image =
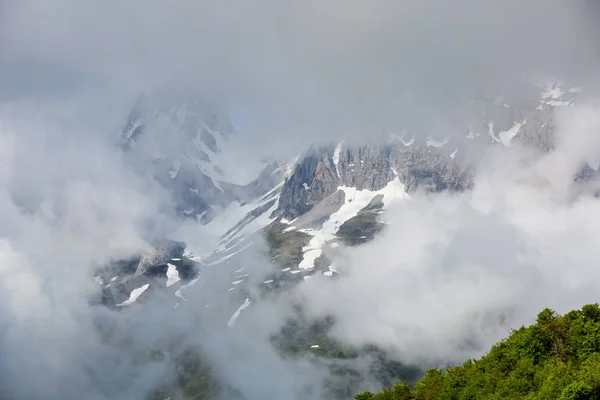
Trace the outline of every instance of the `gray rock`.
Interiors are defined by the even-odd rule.
[[[468,188],[472,185],[472,172],[469,168],[463,167],[444,154],[440,154],[425,147],[421,146],[416,146],[409,149],[405,147],[396,146],[390,153],[390,163],[398,175],[399,179],[405,186],[406,192],[410,194],[415,192],[420,187],[429,192],[435,192],[443,190],[457,191],[461,191]]]
[[[309,152],[298,162],[292,175],[285,183],[277,212],[287,218],[296,218],[308,212],[319,202],[333,193],[340,185],[376,191],[381,189],[397,176],[404,185],[407,193],[423,190],[427,192],[438,192],[443,190],[460,191],[471,188],[473,184],[474,172],[473,164],[483,156],[486,147],[518,144],[544,152],[552,151],[555,144],[555,126],[553,120],[556,107],[565,105],[576,99],[575,91],[555,91],[542,96],[543,89],[528,82],[519,82],[507,88],[500,96],[467,101],[472,111],[472,118],[465,120],[465,136],[449,138],[440,141],[426,140],[421,136],[415,140],[401,139],[392,140],[388,143],[369,143],[362,146],[343,146],[340,152],[338,165],[333,165],[333,149],[329,147]],[[511,130],[516,124],[522,124],[515,136],[508,140],[505,132]],[[581,176],[592,176],[596,172],[582,171]]]
[[[277,212],[288,219],[293,219],[308,213],[317,204],[337,191],[338,186],[354,187],[360,190],[379,191],[397,176],[405,186],[408,193],[412,193],[420,187],[427,191],[437,191],[446,190],[459,191],[470,187],[472,183],[472,170],[456,162],[446,154],[430,150],[425,146],[416,145],[408,147],[400,143],[389,143],[387,144],[370,144],[363,146],[343,146],[340,152],[338,166],[333,166],[332,148],[322,149],[320,153],[310,153],[298,163],[291,177],[285,182]]]
[[[359,190],[367,189],[375,191],[380,190],[388,184],[395,176],[390,164],[390,147],[382,144],[368,144],[368,145],[357,147],[343,147],[340,153],[338,168],[343,185],[351,187],[355,187]]]
[[[339,184],[339,179],[335,168],[333,164],[331,148],[320,148],[322,149],[311,150],[305,155],[295,167],[293,173],[286,181],[282,189],[277,213],[289,219],[294,219],[302,215],[311,210],[313,206],[336,191]]]

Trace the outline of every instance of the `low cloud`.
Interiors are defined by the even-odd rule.
[[[165,84],[192,88],[240,121],[243,134],[269,142],[269,148],[292,153],[308,141],[373,138],[406,128],[423,134],[452,135],[455,130],[463,134],[465,119],[474,112],[466,107],[465,99],[475,96],[497,97],[506,84],[527,75],[551,74],[578,84],[589,84],[600,59],[595,41],[598,36],[597,7],[591,2],[538,1],[461,0],[448,5],[433,1],[400,1],[378,0],[361,5],[336,0],[299,2],[264,0],[250,6],[242,1],[228,2],[183,0],[167,4],[137,0],[91,5],[72,0],[61,0],[48,4],[28,4],[18,1],[4,1],[0,35],[2,92],[11,98],[54,97],[82,91],[106,105],[99,112],[119,99],[132,97],[140,91]],[[248,150],[258,151],[265,146],[254,146]]]
[[[557,150],[543,155],[533,155],[523,149],[490,149],[479,167],[473,190],[455,195],[417,196],[389,207],[385,216],[389,224],[381,237],[369,244],[348,251],[347,256],[338,261],[342,276],[335,283],[324,279],[309,282],[300,289],[301,300],[317,314],[328,313],[337,317],[335,335],[354,344],[375,343],[394,351],[401,360],[429,366],[462,360],[480,355],[512,329],[533,322],[538,312],[548,306],[562,313],[597,301],[598,263],[600,259],[596,239],[600,233],[596,218],[600,213],[600,204],[593,195],[597,186],[593,181],[578,188],[573,176],[597,151],[600,123],[597,105],[582,105],[566,112],[558,117],[559,137]]]
[[[122,155],[104,135],[99,135],[93,126],[81,131],[77,124],[64,123],[55,106],[49,114],[32,106],[3,107],[0,114],[0,140],[2,147],[0,189],[0,287],[2,309],[0,320],[0,384],[3,398],[81,398],[82,393],[89,393],[89,399],[111,398],[109,394],[103,394],[94,378],[121,381],[109,363],[118,361],[133,368],[134,360],[132,354],[118,354],[115,348],[106,347],[96,325],[109,312],[89,305],[89,299],[100,289],[92,279],[95,269],[111,261],[147,251],[154,232],[147,229],[149,220],[166,230],[171,220],[163,211],[170,199],[149,177],[136,175],[126,167]]]

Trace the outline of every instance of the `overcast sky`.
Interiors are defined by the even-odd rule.
[[[166,3],[138,0],[82,2],[75,0],[57,0],[50,2],[28,2],[4,0],[0,28],[0,96],[6,99],[63,98],[79,91],[109,105],[156,85],[175,84],[194,88],[245,123],[249,134],[260,135],[276,142],[293,142],[300,135],[311,138],[373,135],[374,126],[394,129],[409,125],[430,127],[457,123],[461,96],[483,91],[496,94],[502,84],[525,73],[549,73],[573,80],[586,80],[598,61],[598,29],[583,2],[495,0],[462,0],[450,3],[425,0],[350,2],[338,0],[281,1],[263,0],[250,4],[243,1],[182,0]],[[98,113],[106,118],[106,107],[99,107]]]

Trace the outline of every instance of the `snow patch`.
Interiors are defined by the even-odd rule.
[[[246,298],[245,302],[236,310],[232,316],[227,324],[228,326],[233,328],[242,311],[246,309],[250,304],[251,302],[249,298]]]
[[[299,265],[299,268],[304,269],[309,269],[314,268],[314,264],[316,260],[322,255],[322,249],[318,247],[314,248],[312,247],[321,246],[323,243],[320,241],[314,241],[311,239],[308,246],[303,247],[303,258]],[[313,239],[317,237],[318,236],[314,236]],[[294,273],[294,271],[291,272]]]
[[[181,280],[180,279],[178,271],[175,265],[169,263],[167,264],[168,268],[166,273],[167,279],[167,281],[166,286],[169,287]]]
[[[384,206],[394,201],[407,198],[408,196],[404,190],[404,186],[400,181],[398,176],[379,191],[361,190],[351,187],[341,186],[337,188],[345,193],[345,202],[336,213],[333,213],[323,225],[320,230],[306,229],[302,231],[313,236],[307,246],[303,247],[303,259],[298,267],[305,270],[314,268],[314,261],[321,256],[323,247],[326,243],[335,239],[335,235],[342,224],[358,214],[358,212],[368,205],[373,198],[378,195],[383,195]]]
[[[515,123],[513,127],[510,129],[506,131],[500,132],[498,135],[499,140],[505,147],[509,146],[511,141],[518,133],[521,128],[526,122],[526,120],[525,120],[521,123]]]
[[[129,299],[119,304],[117,304],[117,307],[120,307],[127,306],[133,303],[148,289],[150,285],[146,284],[141,287],[133,290],[130,295]]]

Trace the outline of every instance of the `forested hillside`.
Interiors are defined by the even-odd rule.
[[[569,400],[589,400],[600,399],[600,307],[595,303],[563,315],[557,315],[552,309],[545,309],[539,313],[535,324],[512,331],[509,337],[493,346],[489,353],[478,360],[468,360],[462,366],[449,367],[444,370],[432,369],[426,372],[425,376],[412,387],[404,382],[376,394],[365,392],[354,397],[358,400],[465,400],[471,399],[484,400],[509,399],[546,400],[550,399]]]

